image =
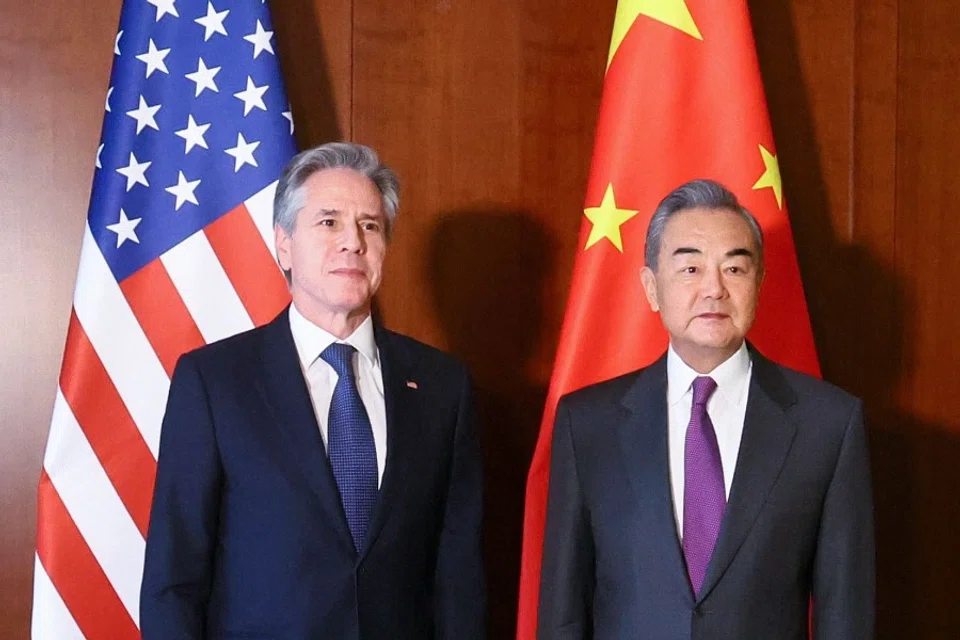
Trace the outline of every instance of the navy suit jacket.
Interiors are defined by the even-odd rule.
[[[694,596],[687,574],[673,511],[669,473],[666,357],[647,368],[573,393],[560,400],[554,431],[541,583],[538,632],[539,639],[609,639],[796,640],[807,637],[810,597],[812,604],[814,639],[855,640],[874,637],[874,545],[869,464],[860,402],[832,385],[776,365],[751,349],[753,367],[740,450],[721,529],[699,596]]]
[[[469,376],[463,366],[442,352],[378,326],[375,330],[382,364],[387,421],[387,459],[376,506],[362,550],[355,552],[285,313],[267,325],[183,355],[176,367],[163,423],[155,491],[147,542],[141,598],[141,626],[144,640],[195,638],[369,639],[392,638],[484,638],[485,598],[481,556],[481,463],[475,435]]]

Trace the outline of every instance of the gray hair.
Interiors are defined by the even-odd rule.
[[[662,247],[662,237],[668,221],[677,214],[689,210],[699,208],[711,210],[725,210],[738,214],[748,225],[754,238],[758,253],[757,262],[762,270],[763,264],[764,241],[761,228],[755,217],[744,207],[739,202],[735,194],[718,182],[706,179],[698,179],[686,183],[676,188],[659,203],[648,225],[645,244],[645,265],[657,272],[659,254]]]
[[[304,205],[303,185],[313,174],[326,169],[340,168],[353,170],[371,180],[381,195],[383,207],[386,217],[386,237],[390,238],[399,205],[399,180],[394,171],[381,162],[376,152],[371,148],[360,144],[345,142],[333,142],[303,151],[290,160],[280,177],[274,198],[273,223],[289,234],[293,233],[297,215]]]

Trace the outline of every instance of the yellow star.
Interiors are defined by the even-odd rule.
[[[609,184],[599,207],[586,208],[583,213],[593,225],[584,249],[588,249],[605,237],[622,253],[623,245],[620,230],[621,225],[636,215],[639,211],[621,209],[617,207],[612,184]]]
[[[777,156],[771,153],[761,144],[759,148],[765,168],[765,172],[752,187],[755,190],[769,187],[773,190],[778,206],[782,211],[782,183],[779,165]]]
[[[640,15],[646,16],[682,31],[699,40],[703,40],[698,28],[684,0],[620,0],[617,7],[607,65],[608,69],[614,56],[629,30]]]

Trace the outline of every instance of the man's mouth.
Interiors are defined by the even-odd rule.
[[[331,270],[331,274],[342,276],[351,277],[362,277],[366,274],[362,269],[356,268],[343,267]]]

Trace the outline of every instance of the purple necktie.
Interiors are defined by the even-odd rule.
[[[693,381],[693,402],[690,421],[686,432],[684,461],[685,467],[683,513],[683,550],[691,583],[695,594],[699,594],[719,532],[726,502],[722,464],[715,431],[705,405],[718,385],[711,377],[701,376]]]

